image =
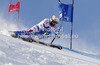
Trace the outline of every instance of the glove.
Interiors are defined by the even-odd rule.
[[[60,32],[59,34],[58,32],[57,37],[60,38],[61,36]]]
[[[49,35],[45,30],[43,35]]]

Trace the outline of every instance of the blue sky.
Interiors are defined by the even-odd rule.
[[[78,34],[79,38],[78,39],[74,39],[73,42],[74,48],[80,47],[78,49],[86,50],[89,49],[89,51],[94,50],[92,51],[100,54],[99,49],[98,51],[100,44],[99,42],[100,38],[100,28],[99,30],[100,26],[100,6],[99,8],[100,4],[99,5],[100,1],[100,0],[75,0],[74,15],[74,23],[73,34]],[[38,23],[45,18],[50,18],[53,14],[54,16],[54,14],[58,16],[59,15],[58,12],[58,1],[56,0],[20,0],[21,5],[20,6],[20,23],[23,23],[25,26],[29,28]],[[7,18],[8,8],[10,0],[0,0],[0,12],[1,16],[5,19]],[[64,22],[63,27],[64,27],[64,31],[65,33],[69,33],[70,31],[70,23],[68,23]],[[11,13],[9,17],[9,19],[13,16],[14,19],[17,18],[17,13]],[[61,0],[61,2],[70,4],[73,2],[70,0]],[[12,0],[12,3],[14,4],[18,1],[16,0]],[[15,21],[16,25],[18,24]],[[11,15],[12,14],[14,15]],[[84,47],[81,47],[82,46]]]

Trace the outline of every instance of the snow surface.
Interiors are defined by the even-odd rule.
[[[9,37],[8,31],[11,30],[9,31],[14,30],[21,30],[28,29],[22,25],[20,26],[23,28],[18,28],[17,25],[8,21],[10,23],[5,24],[5,22],[6,20],[1,17],[0,18],[0,25],[1,23],[0,28],[0,65],[100,65],[100,60],[95,58],[92,58],[92,57],[80,54],[73,51],[62,49],[63,50],[58,50],[58,49],[45,46],[35,43],[31,43],[20,40],[22,39],[12,38],[10,35]],[[58,42],[61,42],[61,40],[59,41],[58,39]]]
[[[20,40],[22,39],[12,38],[12,37],[0,34],[0,65],[100,65],[100,60],[91,58],[92,57],[89,57],[82,55],[79,54],[68,50],[58,50],[58,49],[45,46],[35,43],[31,43]]]

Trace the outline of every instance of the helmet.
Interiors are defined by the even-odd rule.
[[[56,16],[54,15],[50,18],[50,22],[54,22],[53,21],[57,23],[59,22],[59,18]]]

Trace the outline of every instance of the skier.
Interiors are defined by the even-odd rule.
[[[35,25],[31,28],[30,29],[28,32],[33,33],[31,32],[36,33],[37,33],[37,32],[44,35],[48,35],[52,33],[50,32],[53,31],[56,36],[58,34],[56,25],[58,24],[59,20],[60,19],[56,16],[54,15],[49,19],[50,18],[46,18],[36,25]]]

